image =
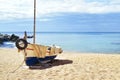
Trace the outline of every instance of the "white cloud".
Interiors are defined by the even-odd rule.
[[[120,0],[111,0],[104,2],[106,1],[102,2],[102,1],[100,2],[97,0],[93,2],[85,2],[85,0],[36,0],[37,2],[37,16],[43,16],[48,14],[51,13],[67,12],[71,12],[88,13],[105,13],[116,12],[120,12]],[[29,18],[33,17],[33,1],[35,0],[0,0],[0,19],[19,18]]]
[[[0,0],[0,19],[6,19],[13,18],[17,18],[30,17],[33,13],[31,9],[32,8],[31,3],[34,3],[30,1],[29,3],[29,0]]]

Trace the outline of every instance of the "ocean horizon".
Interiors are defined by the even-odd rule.
[[[36,44],[47,45],[55,45],[59,46],[65,51],[69,52],[73,52],[90,53],[120,53],[120,32],[36,32]],[[14,34],[18,36],[20,36],[20,38],[23,38],[24,34],[24,32],[0,32],[3,34]],[[4,46],[0,46],[0,47],[4,47],[11,48],[15,47],[15,46],[9,43],[5,43],[5,45]],[[33,35],[33,33],[31,32],[27,32],[28,37],[29,36]],[[28,42],[32,43],[32,40],[34,39],[28,39]]]

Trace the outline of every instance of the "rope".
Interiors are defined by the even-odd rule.
[[[26,55],[27,55],[25,50],[24,49],[25,56],[24,54],[24,59],[20,65],[14,70],[10,72],[8,72],[6,76],[6,80],[9,80],[9,77],[11,73],[15,73],[24,63],[26,59]]]

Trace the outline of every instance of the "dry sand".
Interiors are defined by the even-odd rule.
[[[47,68],[31,69],[27,68],[24,63],[16,72],[12,73],[10,72],[16,69],[22,62],[24,60],[23,55],[18,53],[17,50],[18,49],[6,49],[0,48],[0,80],[120,80],[120,55],[118,54],[95,54],[91,53],[86,54],[80,53],[79,54],[75,53],[68,53],[70,52],[63,53],[57,56],[57,60],[54,61],[51,66]]]

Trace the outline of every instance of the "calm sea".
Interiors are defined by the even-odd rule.
[[[36,35],[36,42],[37,44],[48,45],[52,45],[54,44],[60,46],[65,51],[78,52],[99,53],[120,53],[120,32],[37,32]],[[24,34],[23,32],[16,32],[18,33],[12,32],[6,32],[8,34],[13,34],[13,33],[21,37],[22,38]],[[4,46],[0,46],[3,47],[13,47],[15,46],[11,44],[13,43],[5,43]],[[32,42],[32,39],[28,39],[29,42]],[[33,34],[29,32],[28,35],[32,35]],[[5,33],[5,32],[3,33],[4,35]]]

